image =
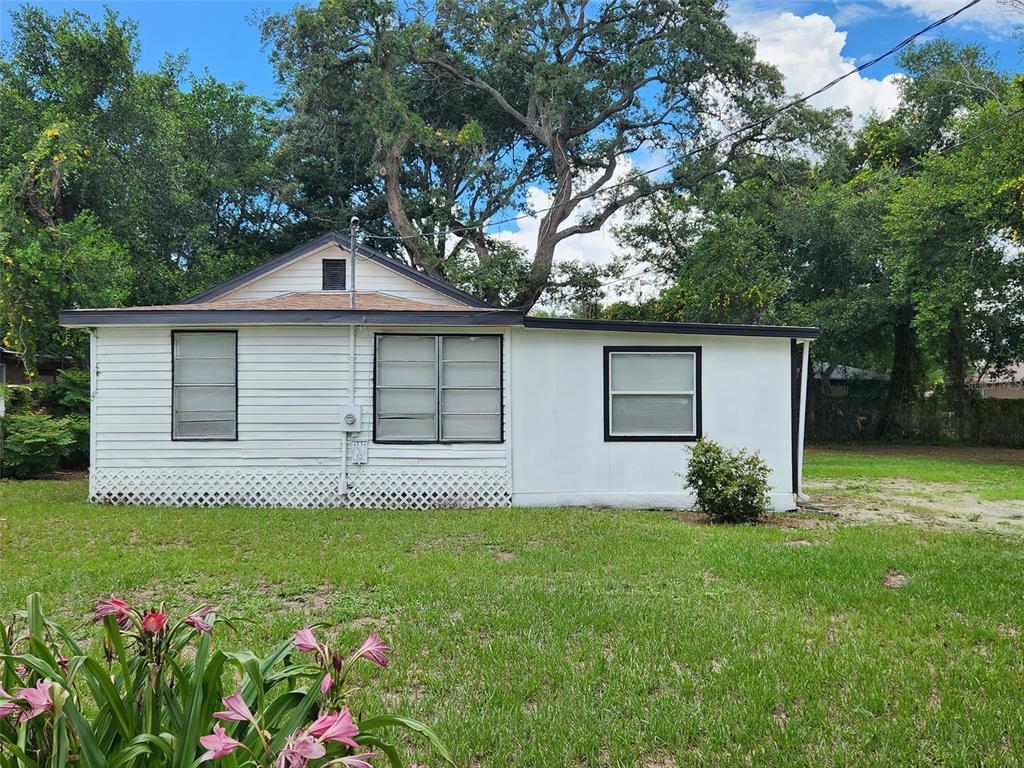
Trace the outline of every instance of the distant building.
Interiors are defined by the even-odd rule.
[[[12,350],[0,348],[0,384],[19,385],[29,384],[31,380],[20,356]],[[39,370],[35,380],[44,383],[54,383],[56,379],[56,368],[52,361],[40,361]]]
[[[976,390],[982,398],[1009,399],[1019,399],[1024,398],[1024,363],[1017,363],[1000,372],[991,372],[974,376],[967,380],[968,386]]]
[[[877,388],[878,383],[889,381],[889,375],[871,370],[844,365],[837,365],[833,367],[827,362],[817,362],[812,365],[813,376],[816,381],[821,382],[828,371],[829,389],[833,395],[841,395],[860,392]]]

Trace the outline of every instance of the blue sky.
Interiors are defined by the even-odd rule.
[[[856,0],[847,3],[828,0],[730,0],[729,19],[734,28],[758,36],[758,56],[780,67],[790,92],[808,93],[968,1],[964,0]],[[138,21],[142,69],[154,69],[166,53],[188,53],[193,72],[207,71],[225,82],[242,82],[250,92],[273,98],[276,89],[273,73],[250,18],[255,14],[287,10],[295,0],[117,0],[105,3],[120,14]],[[1024,23],[1024,15],[1011,12],[997,0],[984,0],[960,19],[943,27],[941,33],[958,41],[983,43],[997,58],[999,65],[1008,71],[1024,71],[1020,53],[1021,39],[1014,39],[1014,29]],[[889,59],[856,77],[851,77],[813,102],[815,106],[846,106],[861,120],[871,110],[885,112],[897,103],[896,63]],[[560,244],[557,257],[607,264],[620,250],[611,230],[624,222],[620,211],[600,231],[567,239]],[[538,221],[533,217],[497,227],[492,233],[531,251],[536,241]],[[101,18],[104,4],[90,0],[37,0],[37,4],[54,11],[72,7]],[[0,0],[0,42],[11,39],[9,13],[18,3]],[[534,187],[526,195],[533,211],[550,205],[548,190]],[[641,168],[656,165],[659,158],[637,154],[629,159]],[[576,215],[586,212],[586,203]]]
[[[824,2],[813,0],[734,0],[729,7],[737,26],[760,36],[770,34],[778,42],[765,56],[786,58],[787,51],[804,59],[783,72],[804,90],[831,79],[830,67],[863,61],[925,25],[929,21],[962,4],[966,0],[858,0],[854,2]],[[209,70],[213,75],[228,82],[242,81],[251,92],[271,97],[275,90],[272,71],[260,46],[258,31],[249,20],[254,13],[285,10],[295,4],[290,0],[133,0],[102,3],[88,0],[36,2],[53,11],[74,7],[96,17],[102,15],[104,4],[138,22],[141,42],[141,64],[146,69],[154,68],[166,52],[188,53],[193,71]],[[1024,22],[994,0],[984,0],[960,22],[943,27],[946,35],[962,41],[978,41],[989,47],[1006,69],[1021,69],[1020,42],[1009,35],[1015,22]],[[10,40],[11,30],[9,14],[19,3],[0,0],[0,40]],[[895,64],[889,60],[864,74],[868,80],[878,80],[895,71]],[[815,50],[824,42],[828,50]],[[846,37],[839,46],[838,35]]]

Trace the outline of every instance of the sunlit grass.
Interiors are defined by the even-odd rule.
[[[943,483],[958,485],[958,490],[973,493],[985,500],[1024,500],[1024,450],[1019,463],[1007,461],[986,461],[971,457],[966,453],[961,457],[931,457],[890,452],[874,453],[867,449],[847,450],[808,450],[804,466],[805,478],[811,482],[823,479],[853,479],[874,480],[894,478],[924,483]]]
[[[177,612],[202,599],[254,621],[240,625],[238,643],[263,650],[308,620],[335,624],[342,643],[354,643],[374,627],[396,648],[392,664],[368,696],[435,724],[462,766],[625,766],[1020,765],[1024,760],[1024,650],[1024,550],[1019,540],[979,534],[926,531],[906,526],[726,527],[697,525],[660,512],[564,509],[405,512],[110,508],[86,505],[84,483],[0,483],[0,610],[9,615],[32,590],[71,623],[84,628],[94,598],[113,592],[133,600],[166,601]],[[901,589],[885,586],[891,570],[909,577]]]

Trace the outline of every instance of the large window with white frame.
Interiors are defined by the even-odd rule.
[[[173,331],[172,336],[172,439],[177,440],[237,440],[237,333],[233,331]]]
[[[412,443],[503,442],[502,339],[501,335],[463,335],[377,334],[376,339],[374,407],[374,441],[379,442]]]
[[[605,441],[689,441],[699,439],[701,432],[700,374],[700,347],[604,347]]]

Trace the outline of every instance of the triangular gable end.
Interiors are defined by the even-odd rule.
[[[335,231],[330,231],[235,277],[188,299],[183,303],[190,304],[206,303],[223,299],[253,298],[262,293],[269,295],[284,293],[295,289],[288,287],[286,282],[275,278],[287,274],[287,270],[307,258],[314,258],[319,251],[326,257],[349,258],[351,251],[349,238]],[[360,257],[356,274],[356,290],[377,289],[371,281],[388,275],[401,281],[410,290],[397,290],[398,294],[414,298],[442,300],[446,303],[456,303],[472,307],[490,308],[489,304],[441,280],[431,277],[368,246],[357,242],[356,253]],[[374,268],[370,274],[364,274],[366,282],[360,282],[359,265],[372,264]],[[267,282],[265,291],[259,291],[260,282]],[[315,290],[311,284],[306,290]]]

